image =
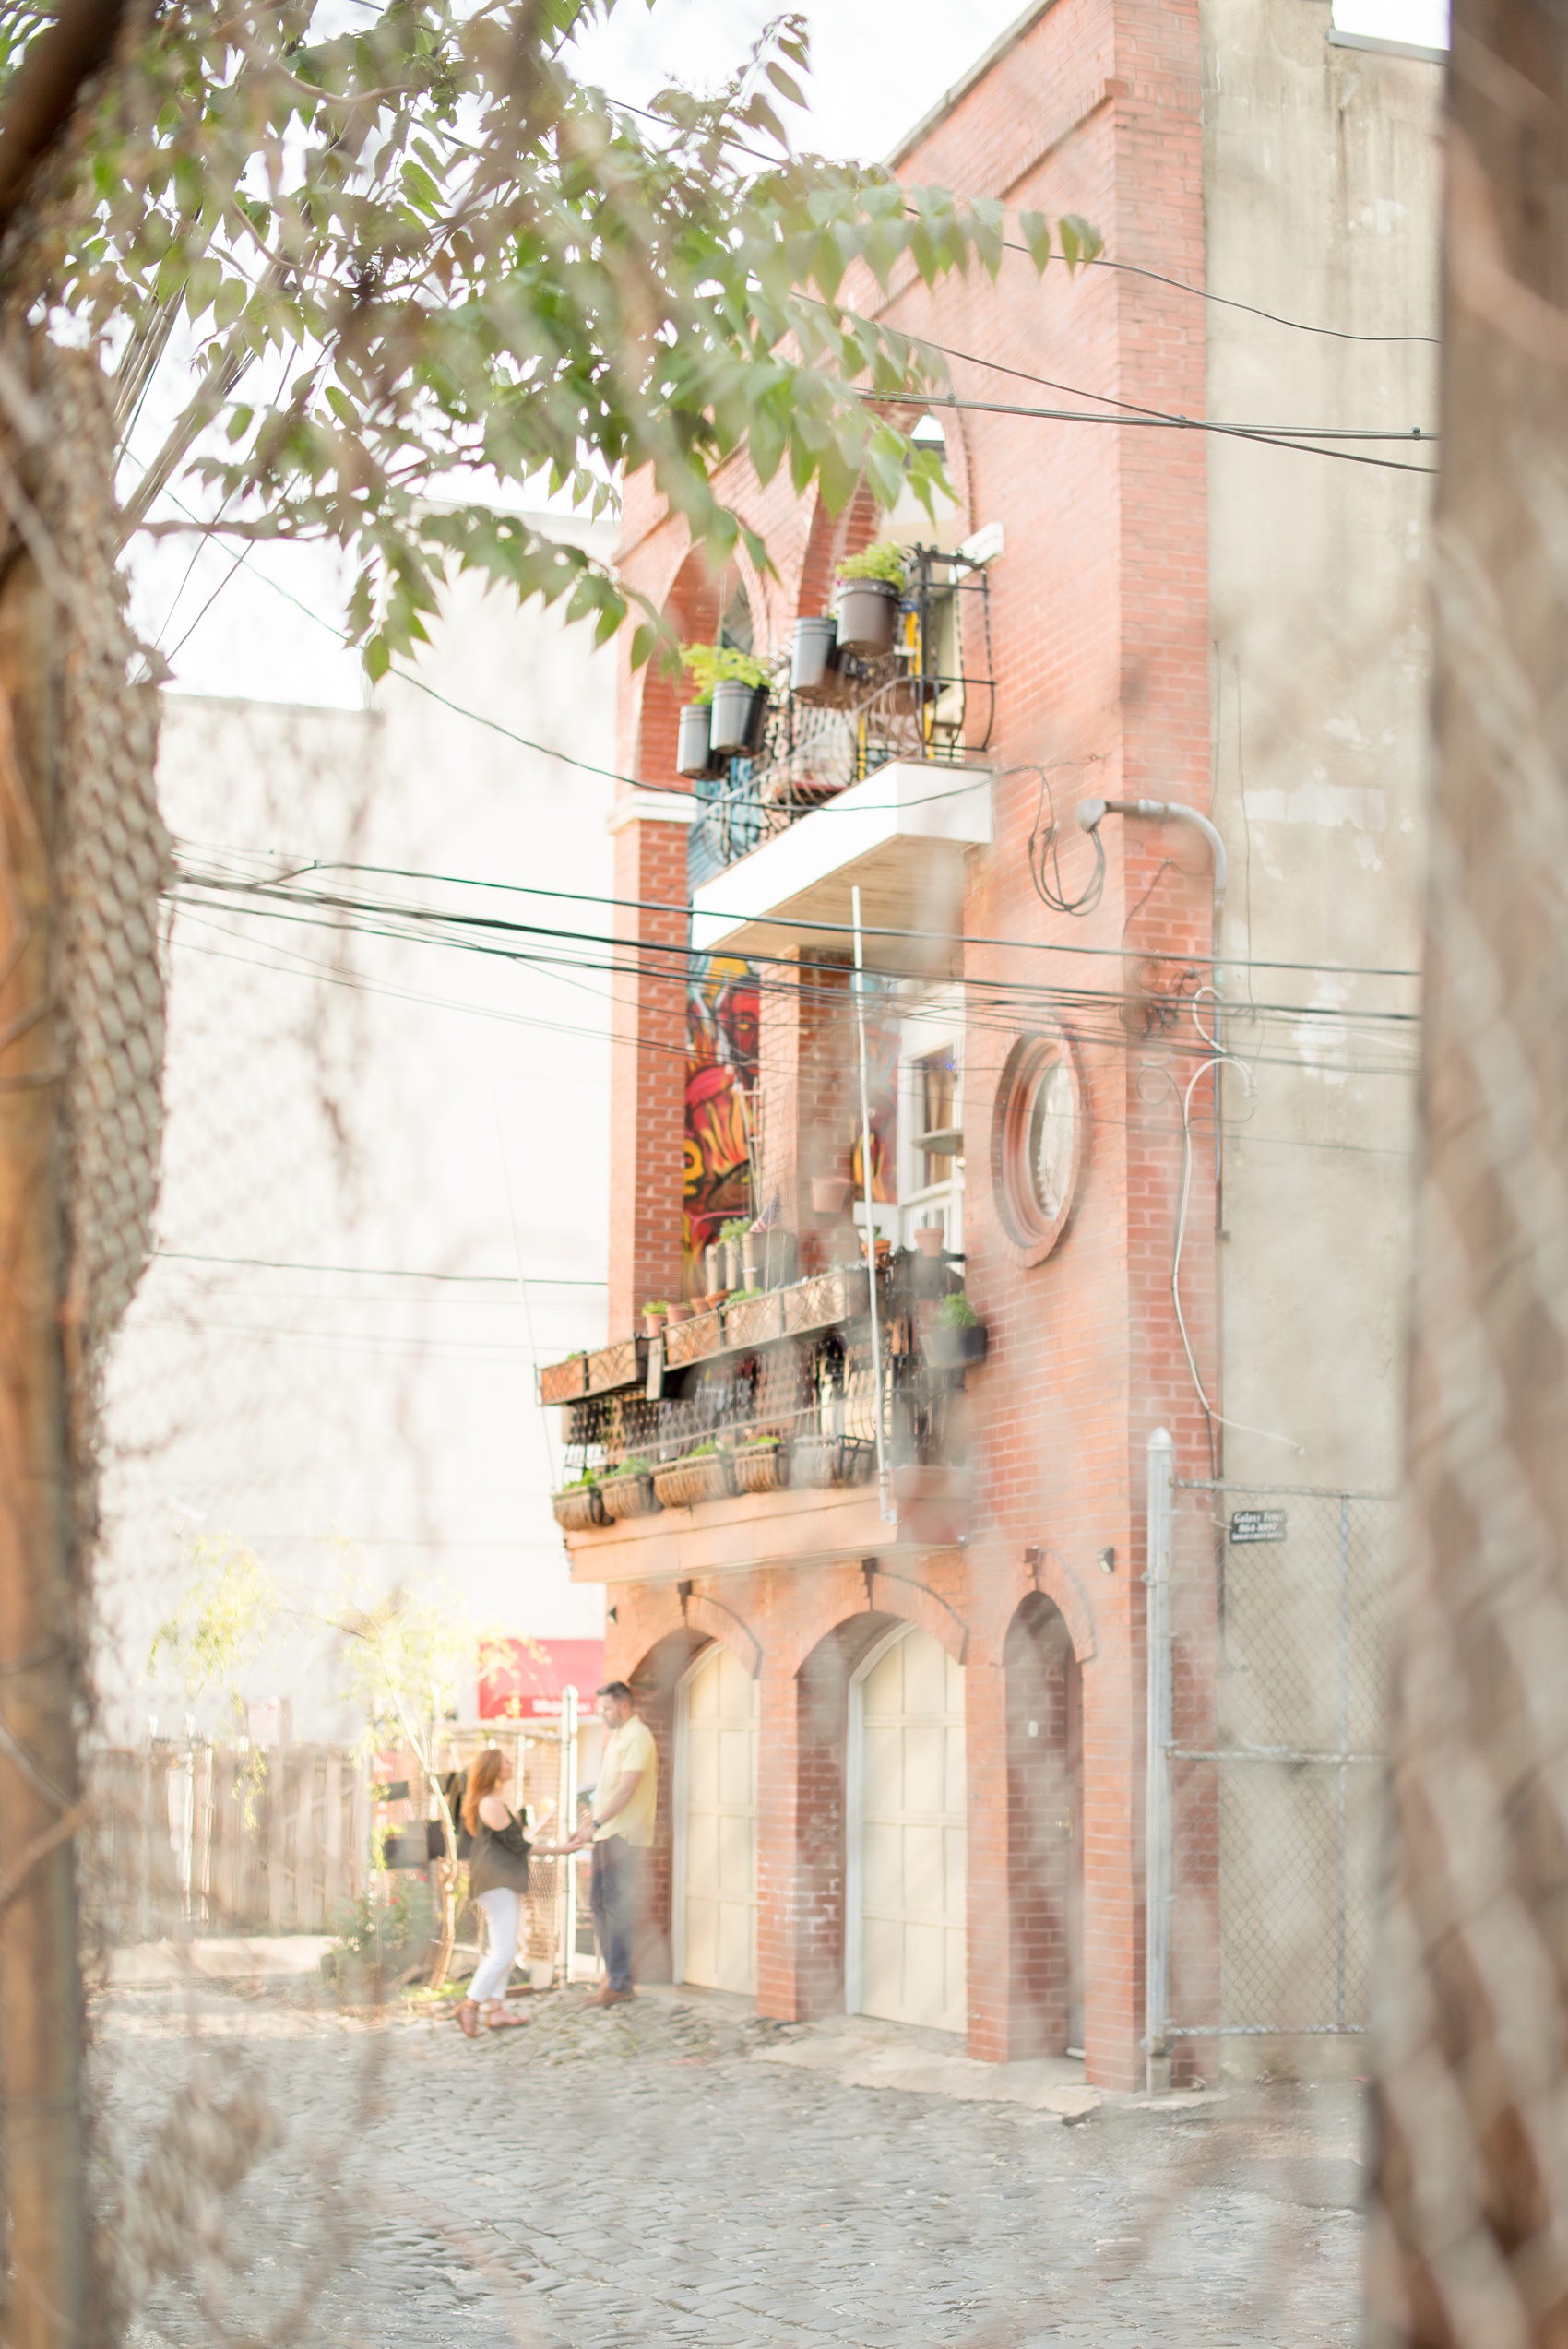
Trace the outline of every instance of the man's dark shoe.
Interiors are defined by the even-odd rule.
[[[635,1992],[629,1989],[621,1990],[606,1987],[588,2000],[589,2006],[602,2008],[631,2002],[635,1998]]]

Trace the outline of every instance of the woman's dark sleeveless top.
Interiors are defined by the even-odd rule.
[[[469,1894],[475,1898],[486,1892],[504,1888],[522,1894],[529,1890],[529,1859],[530,1849],[520,1822],[511,1816],[505,1831],[493,1831],[476,1815],[469,1858]]]

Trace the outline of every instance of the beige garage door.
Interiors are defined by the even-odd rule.
[[[755,1992],[757,1684],[727,1648],[717,1644],[702,1657],[682,1688],[681,1754],[683,1798],[679,1814],[678,1889],[682,1929],[679,1977],[692,1984],[747,1994]]]
[[[930,1634],[912,1627],[878,1658],[857,1684],[858,1791],[858,1985],[851,1979],[850,1993],[861,2012],[911,2023],[962,2031],[966,2023],[966,1870],[964,1670]]]

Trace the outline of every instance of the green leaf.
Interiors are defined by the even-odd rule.
[[[1019,214],[1019,229],[1037,270],[1043,271],[1051,255],[1051,235],[1050,223],[1042,214],[1032,210]]]

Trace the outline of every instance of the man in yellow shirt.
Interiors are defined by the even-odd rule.
[[[653,1844],[657,1809],[658,1751],[651,1733],[636,1711],[632,1690],[618,1680],[598,1691],[599,1711],[607,1733],[590,1818],[561,1849],[569,1853],[592,1842],[591,1905],[596,1933],[608,1979],[592,2004],[609,2007],[633,1999],[632,1969],[639,1856]]]

